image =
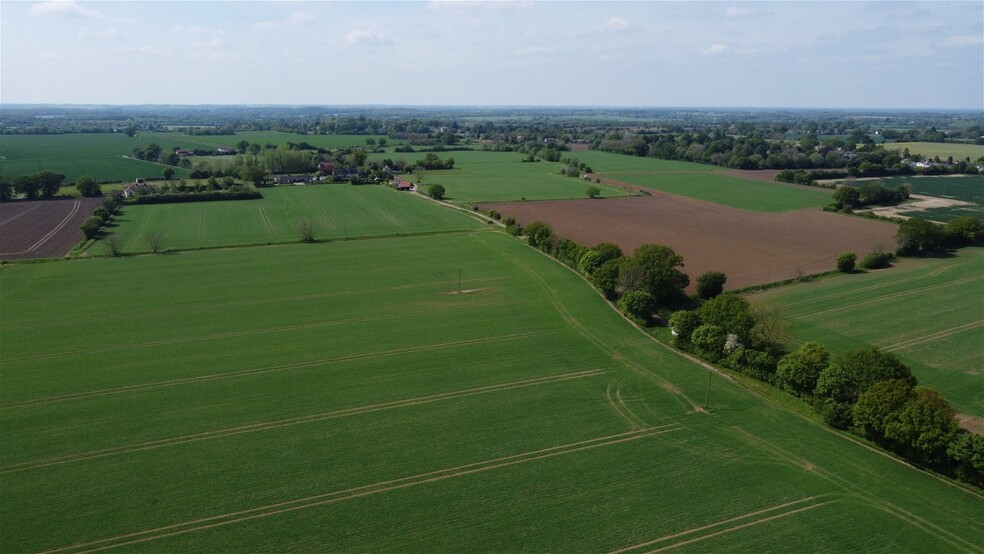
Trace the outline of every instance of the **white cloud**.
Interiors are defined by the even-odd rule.
[[[701,51],[701,53],[706,56],[712,56],[724,54],[729,51],[729,47],[725,44],[716,43]]]
[[[432,10],[459,9],[475,9],[491,11],[497,11],[513,9],[525,9],[532,6],[532,2],[528,0],[430,0],[427,7]]]
[[[70,17],[96,19],[104,17],[100,12],[84,8],[72,0],[50,0],[31,5],[28,12],[33,16],[46,17],[50,16],[57,17]]]
[[[79,28],[78,36],[81,38],[109,38],[117,35],[118,33],[117,29],[112,28],[101,30],[91,30],[86,27]]]
[[[617,17],[613,17],[606,22],[606,26],[608,30],[615,31],[623,31],[630,30],[636,28],[636,25],[633,23],[624,19]]]
[[[181,25],[174,25],[171,29],[172,32],[176,34],[191,35],[199,35],[206,34],[210,31],[203,27],[188,27]]]
[[[348,45],[367,44],[386,44],[390,42],[384,35],[372,30],[357,29],[352,31],[346,36],[345,41]]]

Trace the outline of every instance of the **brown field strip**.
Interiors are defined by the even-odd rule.
[[[655,549],[646,552],[657,552],[670,549],[735,531],[748,527],[823,506],[829,502],[818,502],[819,497],[813,496],[776,505],[698,527],[689,529],[609,552],[608,554],[619,554],[635,551],[676,539],[683,538],[729,524],[741,522],[759,516],[764,517],[691,538]],[[791,508],[790,510],[780,511],[785,508]]]
[[[669,432],[686,430],[679,422],[663,426],[631,431],[472,463],[371,484],[213,516],[127,534],[119,535],[85,543],[69,545],[46,551],[50,553],[65,552],[92,552],[155,540],[241,522],[340,502],[348,500],[484,472],[492,470],[571,454],[591,449],[599,448],[652,437]]]
[[[115,345],[115,350],[148,348],[195,342],[199,342],[290,331],[356,323],[379,321],[461,310],[467,310],[499,307],[526,303],[522,301],[508,301],[495,303],[466,305],[399,313],[334,320],[328,320],[283,326],[267,327],[255,329],[176,338],[156,341]],[[6,363],[80,355],[104,351],[105,347],[98,347],[71,351],[57,352],[5,359]]]
[[[41,398],[0,405],[0,409],[8,409],[39,404],[65,401],[117,394],[123,394],[159,388],[241,377],[265,373],[286,371],[358,360],[370,359],[481,344],[485,344],[556,333],[566,327],[551,330],[541,330],[498,336],[416,346],[391,350],[358,354],[286,364],[282,364],[222,373],[205,375],[141,384]]]
[[[165,447],[290,426],[317,422],[362,414],[473,396],[477,395],[598,376],[606,373],[604,369],[592,369],[581,371],[467,389],[338,410],[240,426],[151,441],[137,443],[8,465],[0,468],[0,474],[17,472],[114,455]],[[632,429],[640,427],[630,421]]]
[[[52,200],[5,203],[0,211],[0,226],[3,226],[3,233],[0,237],[0,258],[9,259],[19,259],[64,256],[82,237],[82,233],[78,226],[89,215],[88,211],[100,203],[95,197],[69,200]]]

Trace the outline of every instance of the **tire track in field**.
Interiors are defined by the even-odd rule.
[[[340,325],[397,319],[407,317],[460,310],[470,310],[499,307],[523,303],[518,301],[508,301],[495,303],[454,306],[445,308],[421,310],[410,312],[388,314],[336,320],[328,320],[297,324],[201,335],[119,345],[115,350],[126,350],[173,345],[241,337]],[[64,357],[107,351],[107,347],[97,347],[72,351],[57,352],[5,359],[5,363]]]
[[[634,430],[639,428],[638,422],[623,411],[618,402],[612,393],[613,382],[609,382],[606,388],[606,399],[615,413],[629,425],[630,430]]]
[[[205,222],[206,210],[204,205],[200,209],[198,227],[198,240],[203,241],[205,238]]]
[[[261,221],[271,236],[275,234],[271,222],[268,217],[263,206],[258,203],[257,207]]]
[[[0,474],[12,473],[115,455],[166,447],[303,424],[311,423],[381,411],[473,396],[484,394],[603,375],[606,371],[600,368],[573,372],[460,390],[337,410],[239,426],[102,449],[89,451],[13,464],[0,468]]]
[[[108,314],[100,318],[101,323],[121,319],[125,320],[136,317],[178,313],[189,311],[213,310],[244,306],[267,304],[281,304],[288,301],[321,299],[338,296],[359,295],[403,290],[418,289],[439,285],[450,287],[455,285],[449,280],[417,283],[370,289],[357,289],[311,294],[288,296],[268,297],[260,299],[231,302],[191,304],[176,307],[145,311]],[[19,329],[43,327],[49,328],[53,325],[64,325],[90,322],[92,318],[80,318],[76,319],[58,320],[47,319],[43,322],[33,323],[18,323],[13,326]],[[477,278],[463,279],[462,284],[476,282],[483,283],[505,279],[500,277],[493,278]],[[4,293],[0,298],[18,290],[39,277],[35,277],[31,281]],[[499,290],[497,286],[491,285],[487,288]],[[0,322],[0,330],[5,327]]]
[[[811,496],[792,501],[783,503],[698,527],[693,528],[667,535],[645,542],[611,551],[607,554],[621,554],[646,548],[660,543],[682,538],[730,524],[737,524],[718,531],[701,535],[652,550],[647,552],[657,552],[674,548],[744,528],[795,514],[803,511],[820,507],[830,502],[818,502],[820,496]],[[743,523],[737,523],[750,519],[751,521]],[[756,516],[765,516],[755,520]],[[786,511],[779,511],[787,508],[791,508]]]
[[[325,220],[336,230],[340,229],[339,227],[329,215],[322,207],[319,202],[312,200],[310,204],[316,211],[320,213]],[[311,191],[314,189],[306,188],[302,190]],[[312,196],[313,192],[307,195]]]
[[[56,226],[51,229],[36,242],[27,248],[18,252],[6,253],[0,253],[0,256],[5,256],[20,255],[32,252],[36,250],[42,246],[62,229],[66,226],[79,210],[81,206],[81,201],[75,200],[69,212]]]
[[[530,337],[553,334],[565,328],[561,327],[556,329],[541,330],[490,337],[486,337],[403,348],[376,352],[349,355],[287,364],[282,364],[229,372],[168,380],[78,393],[41,398],[1,405],[0,409],[8,409],[39,404],[65,401],[117,394],[122,394],[160,388],[248,376],[266,373],[287,371],[325,365],[437,350],[492,343]]]
[[[914,339],[903,341],[880,348],[885,351],[890,352],[907,348],[940,339],[948,337],[952,335],[984,325],[984,320],[977,321],[954,327],[935,333],[918,337]]]
[[[389,221],[399,228],[405,226],[402,222],[387,212],[386,212],[371,202],[363,198],[357,193],[351,196],[359,203],[365,207],[376,212],[381,216]]]
[[[811,312],[791,312],[791,315],[798,317],[806,317],[819,315],[846,309],[851,309],[861,306],[885,301],[907,296],[919,294],[927,291],[942,288],[949,287],[969,282],[982,280],[979,276],[973,276],[953,281],[910,289],[896,293],[894,293],[844,305]]]
[[[983,548],[944,528],[939,525],[914,514],[887,500],[871,496],[864,487],[833,472],[828,471],[802,458],[797,457],[784,449],[735,425],[731,428],[744,435],[750,444],[770,453],[770,457],[777,458],[795,467],[809,471],[831,484],[852,493],[856,497],[871,506],[889,513],[904,522],[914,526],[965,552],[984,552]],[[984,498],[981,494],[973,490],[957,486],[958,489],[980,498]],[[872,451],[893,460],[897,460],[890,455],[876,449],[868,447]],[[911,466],[903,461],[903,465]]]
[[[674,423],[668,425],[610,435],[457,466],[361,486],[198,519],[161,527],[61,547],[44,551],[48,553],[71,552],[92,552],[152,541],[227,525],[341,502],[349,500],[485,472],[498,469],[653,437],[662,434],[686,429],[682,424]]]

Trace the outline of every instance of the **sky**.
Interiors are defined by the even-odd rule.
[[[137,2],[30,1],[0,0],[0,103],[123,104],[441,105],[688,107],[984,109],[984,1],[963,2],[674,2],[564,1],[240,2]]]

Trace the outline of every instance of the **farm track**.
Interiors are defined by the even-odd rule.
[[[644,552],[660,552],[718,536],[763,523],[790,516],[826,505],[831,501],[820,501],[821,497],[811,496],[761,509],[713,523],[667,535],[648,541],[609,552],[608,554],[621,554],[645,549],[659,544],[677,539],[684,539]]]
[[[398,355],[454,348],[471,345],[493,343],[523,338],[553,334],[565,328],[566,326],[557,329],[535,331],[425,345],[382,351],[313,360],[288,364],[282,364],[229,372],[168,380],[57,396],[40,398],[1,405],[0,409],[8,409],[44,403],[60,402],[93,397],[135,392],[152,389],[248,376],[259,374],[294,370],[358,360],[372,359]]]
[[[290,301],[323,299],[340,296],[357,295],[418,289],[437,285],[454,286],[450,281],[433,281],[429,282],[370,289],[355,289],[322,293],[289,296],[232,302],[193,304],[183,305],[179,307],[145,311],[110,314],[101,317],[101,321],[106,322],[117,320],[128,320],[135,317],[140,317],[198,311],[267,304],[279,304]],[[53,324],[76,324],[91,321],[91,318],[77,318],[79,319],[59,320],[46,319],[42,322],[30,324],[17,324],[17,328],[49,327]],[[503,278],[477,278],[462,280],[462,283],[499,281]],[[10,290],[0,295],[0,299],[18,290],[30,282]],[[486,288],[498,289],[495,285]]]
[[[951,336],[967,330],[970,330],[984,325],[984,320],[979,320],[947,329],[934,333],[882,347],[882,350],[890,352],[905,349]]]
[[[0,468],[0,474],[16,472],[110,456],[171,446],[303,424],[314,423],[339,418],[460,398],[490,393],[603,375],[606,371],[600,368],[568,373],[429,395],[320,413],[215,430],[151,441],[137,443],[8,465]],[[638,425],[630,420],[631,427],[635,429],[643,426]]]
[[[69,552],[93,552],[156,540],[270,516],[337,503],[344,501],[490,471],[496,469],[518,465],[648,438],[675,431],[686,430],[680,423],[671,423],[663,426],[625,432],[472,463],[361,486],[198,519],[175,524],[63,547],[44,551],[48,553]]]
[[[271,222],[264,209],[263,205],[257,205],[258,212],[261,220],[269,235],[274,235],[275,233]]]
[[[114,349],[125,349],[129,350],[225,339],[318,328],[340,325],[397,319],[435,313],[448,312],[466,309],[468,310],[499,307],[524,303],[519,301],[512,301],[484,304],[478,304],[391,314],[333,320],[318,321],[307,323],[210,334],[136,343],[122,344],[116,345]],[[75,356],[106,351],[106,347],[98,347],[71,351],[58,352],[5,359],[6,363]]]
[[[0,225],[4,230],[0,239],[0,259],[26,259],[65,256],[83,237],[79,225],[102,200],[95,198],[82,198],[70,200],[52,200],[4,203],[0,211]]]
[[[814,311],[798,312],[790,312],[794,317],[811,317],[847,309],[853,309],[863,305],[876,304],[881,302],[920,294],[924,292],[941,288],[945,288],[964,283],[981,280],[980,276],[974,276],[943,283],[908,289],[904,291],[898,292],[844,305]]]

